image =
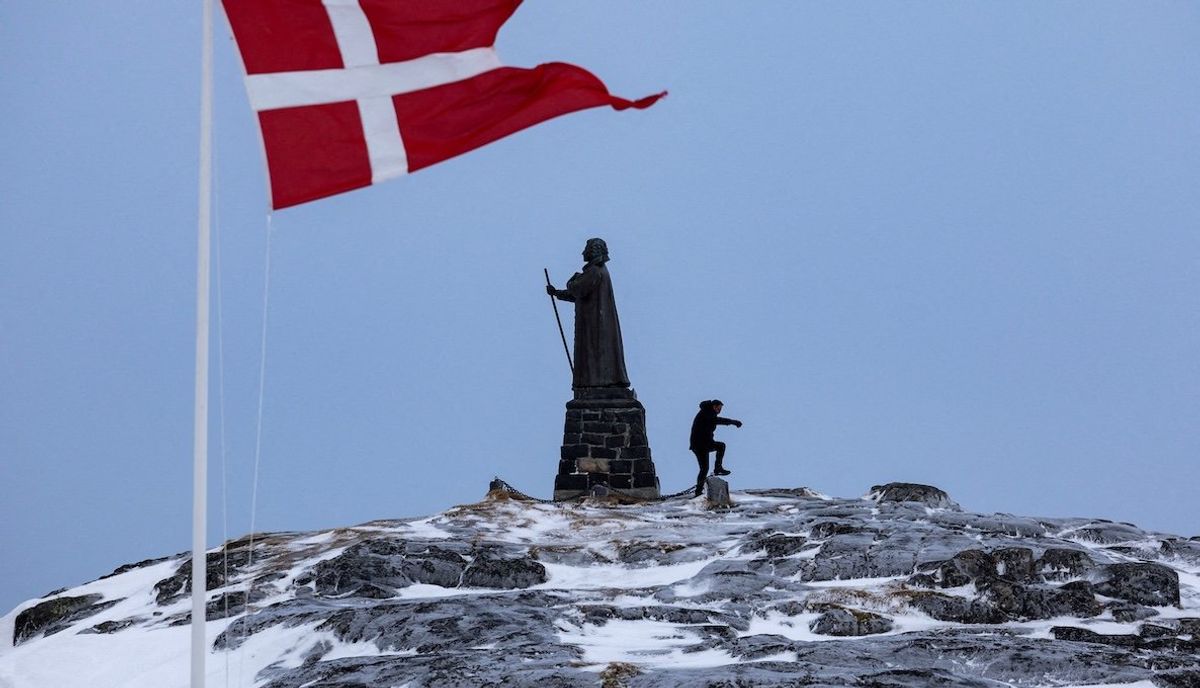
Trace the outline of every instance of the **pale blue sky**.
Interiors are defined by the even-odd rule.
[[[685,439],[697,401],[719,395],[746,427],[725,430],[734,487],[803,485],[845,497],[891,479],[935,483],[971,510],[1104,517],[1196,536],[1200,477],[1200,4],[1183,2],[978,2],[858,3],[529,0],[500,34],[500,54],[514,66],[562,59],[589,68],[627,98],[670,89],[670,97],[644,113],[593,110],[559,119],[411,177],[276,214],[258,527],[301,530],[428,513],[481,498],[493,474],[544,497],[552,488],[569,379],[540,272],[568,277],[588,236],[607,238],[632,381],[647,408],[650,438],[664,490],[686,487],[695,470]],[[0,4],[0,390],[0,613],[27,598],[96,577],[124,563],[189,548],[199,3]],[[217,132],[230,537],[248,530],[267,203],[261,153],[225,24],[217,42]],[[218,389],[213,388],[211,543],[222,536]]]

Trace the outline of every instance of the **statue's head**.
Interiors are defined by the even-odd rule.
[[[591,238],[587,242],[583,251],[583,259],[589,264],[594,264],[601,265],[609,261],[609,256],[607,246],[604,240],[599,238]]]

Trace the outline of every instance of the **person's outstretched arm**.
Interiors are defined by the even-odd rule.
[[[715,420],[718,425],[732,425],[739,428],[744,424],[739,420],[726,418],[718,416]]]

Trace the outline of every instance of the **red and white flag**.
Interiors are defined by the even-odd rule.
[[[619,109],[648,107],[666,93],[631,101],[613,96],[599,79],[580,67],[554,62],[527,69],[502,66],[494,48],[497,33],[522,0],[222,0],[245,67],[249,100],[258,117],[268,162],[272,208],[279,209],[362,187],[435,164],[551,118],[582,109],[606,105]]]

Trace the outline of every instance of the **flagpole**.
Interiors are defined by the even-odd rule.
[[[211,195],[212,191],[212,126],[213,0],[202,0],[202,66],[200,107],[198,209],[197,296],[195,361],[192,562],[191,659],[191,688],[205,688],[206,626],[206,539],[209,325]]]

